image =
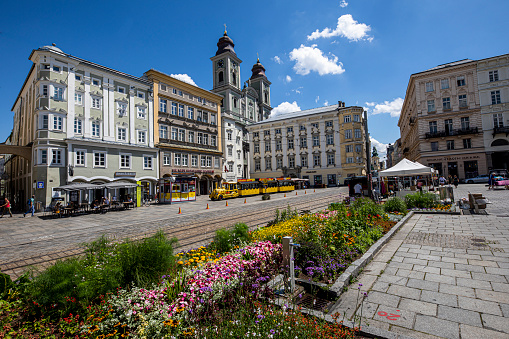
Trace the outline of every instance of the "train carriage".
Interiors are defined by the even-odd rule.
[[[289,178],[277,178],[278,186],[278,192],[286,192],[293,191],[295,188],[294,182]]]
[[[260,194],[260,186],[261,188],[260,182],[255,179],[239,179],[238,182],[238,186],[239,196],[247,196]]]
[[[259,179],[260,183],[261,183],[260,190],[260,194],[264,194],[277,193],[278,191],[278,182],[276,179],[272,178],[268,178],[264,179]]]

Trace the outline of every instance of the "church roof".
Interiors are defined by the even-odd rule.
[[[250,79],[254,79],[262,77],[266,78],[264,66],[260,63],[259,58],[257,59],[257,63],[254,64],[251,71],[252,71],[252,75],[250,78]]]
[[[232,53],[236,56],[236,54],[234,50],[234,45],[233,41],[227,34],[226,29],[224,33],[224,34],[219,40],[217,44],[218,48],[216,52],[216,56],[224,53],[228,51]]]

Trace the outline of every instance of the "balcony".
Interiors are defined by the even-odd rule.
[[[500,133],[504,133],[506,134],[506,138],[509,134],[509,126],[497,126],[499,127],[494,127],[493,132],[493,136]]]
[[[455,129],[442,131],[430,132],[425,133],[425,139],[435,138],[440,137],[454,136],[471,134],[475,134],[479,133],[478,131],[478,127],[468,127],[470,128],[459,129]]]

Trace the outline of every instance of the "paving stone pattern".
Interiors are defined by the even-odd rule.
[[[455,191],[455,199],[466,196],[468,192],[484,194],[492,203],[488,205],[487,215],[465,215],[415,214],[395,235],[364,269],[357,281],[351,285],[331,311],[346,315],[349,320],[358,319],[362,310],[363,324],[415,338],[453,338],[458,339],[509,338],[509,217],[509,192],[504,190],[488,191],[484,185],[460,185]],[[362,299],[362,292],[368,292],[367,298]],[[363,313],[367,304],[368,313]]]

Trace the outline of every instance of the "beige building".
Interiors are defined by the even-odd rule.
[[[172,178],[196,177],[196,195],[207,194],[213,189],[215,183],[221,181],[222,166],[221,129],[221,121],[220,108],[222,97],[218,95],[193,85],[181,81],[161,72],[151,69],[144,74],[153,83],[154,97],[154,125],[157,132],[154,136],[154,144],[159,150],[159,169],[161,177]]]
[[[344,183],[345,178],[349,176],[358,176],[366,174],[366,152],[363,111],[362,107],[346,107],[342,101],[337,105],[323,107],[302,111],[281,114],[246,127],[252,137],[250,143],[250,150],[252,155],[250,167],[250,178],[291,177],[309,179],[311,185],[318,186],[322,185],[333,186]]]
[[[487,173],[487,164],[484,144],[479,95],[477,89],[476,61],[467,59],[438,66],[419,73],[411,74],[398,124],[401,134],[401,146],[403,156],[409,159],[437,169],[441,175],[457,175],[460,179],[468,178]]]

